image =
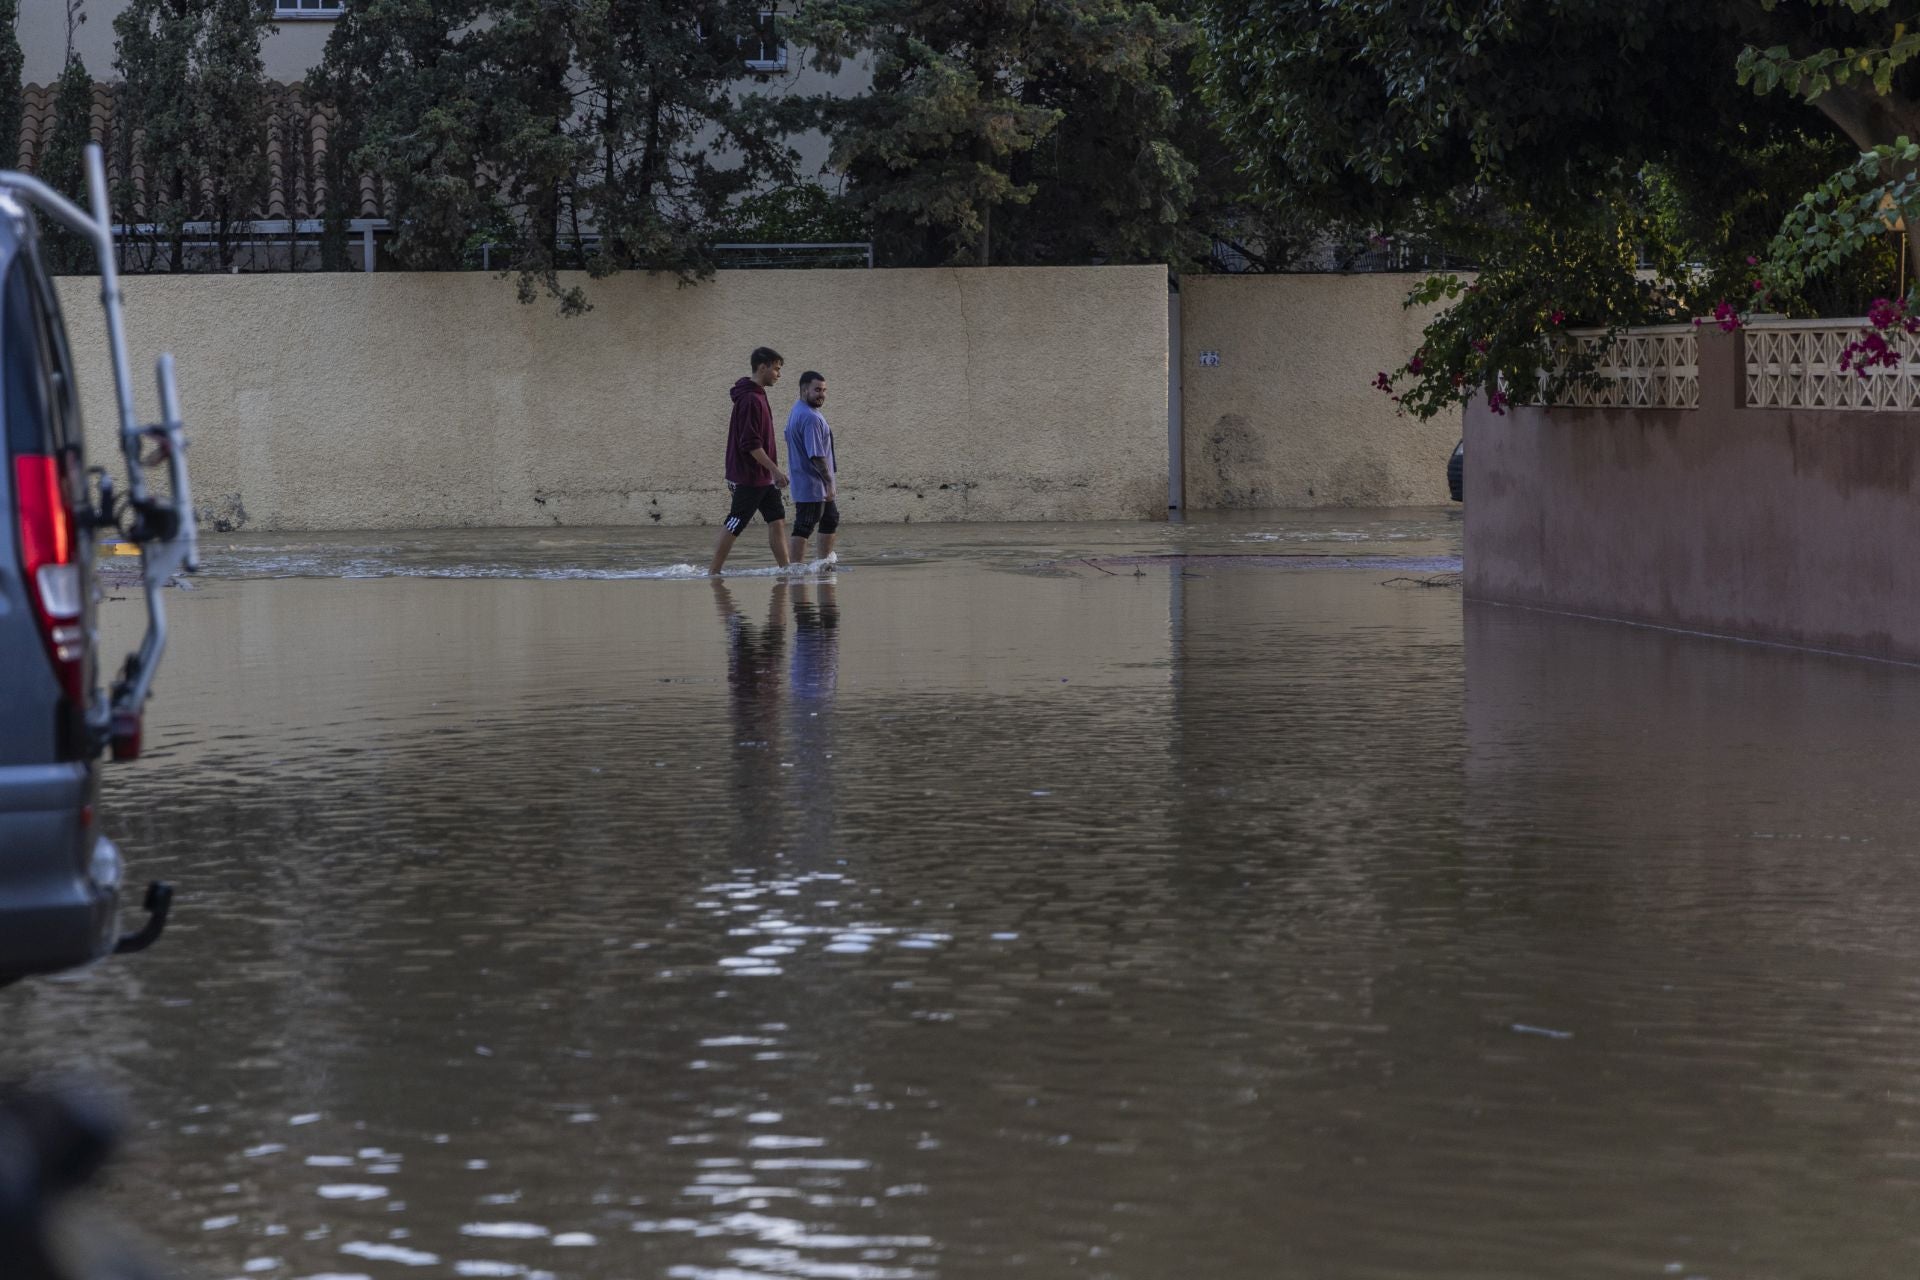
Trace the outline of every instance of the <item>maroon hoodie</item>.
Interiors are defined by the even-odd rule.
[[[776,482],[773,473],[754,459],[751,452],[757,447],[764,450],[768,458],[778,461],[778,455],[770,405],[765,390],[752,377],[742,377],[729,389],[733,406],[728,432],[725,478],[735,485],[770,486]]]

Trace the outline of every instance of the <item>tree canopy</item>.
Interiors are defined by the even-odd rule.
[[[752,0],[712,0],[695,6],[670,0],[584,0],[560,7],[542,0],[356,0],[337,25],[313,84],[341,113],[338,149],[385,184],[399,223],[391,251],[417,270],[473,263],[480,243],[491,243],[527,301],[544,289],[571,312],[586,305],[579,287],[562,288],[557,272],[571,266],[599,278],[627,268],[672,272],[690,280],[712,272],[708,235],[736,197],[792,175],[794,157],[783,138],[793,112],[759,94],[738,91],[742,67],[732,33],[752,30],[759,8]]]
[[[24,118],[23,77],[24,56],[16,31],[19,8],[18,0],[0,0],[0,139],[19,139]],[[7,155],[6,164],[12,164],[13,156]]]
[[[127,155],[148,175],[141,220],[156,229],[140,248],[149,254],[164,247],[170,270],[184,269],[187,223],[207,223],[217,269],[230,268],[243,226],[252,219],[268,179],[265,143],[270,99],[259,46],[268,24],[254,0],[132,0],[115,19],[121,112],[139,125],[126,139]],[[124,183],[119,197],[124,208],[132,205],[134,194]]]
[[[90,139],[90,116],[92,104],[92,78],[75,47],[78,29],[86,21],[85,0],[65,0],[66,38],[62,72],[55,85],[54,124],[38,163],[39,177],[54,189],[71,197],[79,193],[84,185],[84,150]],[[46,231],[48,265],[55,271],[78,271],[91,266],[91,250],[78,234],[58,225],[50,225]]]
[[[1191,256],[1189,213],[1195,165],[1174,138],[1180,120],[1171,79],[1183,58],[1187,32],[1158,4],[1129,0],[992,0],[965,6],[921,0],[806,0],[792,27],[817,65],[832,71],[856,60],[872,68],[872,91],[851,97],[818,97],[812,103],[834,143],[834,166],[847,177],[849,199],[868,217],[882,261],[903,265],[1166,260]]]
[[[1888,40],[1890,0],[1534,0],[1365,0],[1205,0],[1200,71],[1224,132],[1264,203],[1425,233],[1466,250],[1485,267],[1477,282],[1440,278],[1416,291],[1414,301],[1450,303],[1406,367],[1383,379],[1412,410],[1426,416],[1502,378],[1512,387],[1537,387],[1555,332],[1573,325],[1617,325],[1689,318],[1730,297],[1744,308],[1762,260],[1782,251],[1774,236],[1800,196],[1907,119],[1904,28]],[[1846,271],[1779,273],[1768,305],[1812,310],[1886,282],[1891,246],[1863,240]],[[1801,99],[1740,88],[1796,88]]]

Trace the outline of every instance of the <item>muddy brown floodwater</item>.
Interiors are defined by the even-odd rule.
[[[152,953],[0,995],[7,1072],[85,1072],[127,1098],[136,1127],[104,1199],[201,1277],[491,1277],[872,1280],[980,1277],[1853,1277],[1910,1275],[1920,1252],[1920,672],[1476,605],[1457,592],[1457,512],[1283,514],[1187,526],[847,527],[843,570],[798,581],[695,578],[710,531],[638,530],[221,540],[197,589],[172,595],[175,644],[157,688],[144,761],[109,772],[106,817],[137,875],[178,881],[176,926]]]

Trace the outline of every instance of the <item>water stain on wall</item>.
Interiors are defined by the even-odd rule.
[[[1258,507],[1271,505],[1271,489],[1254,478],[1265,474],[1267,467],[1267,441],[1244,414],[1224,414],[1219,417],[1207,436],[1203,453],[1204,469],[1196,505],[1202,508],[1221,507]]]

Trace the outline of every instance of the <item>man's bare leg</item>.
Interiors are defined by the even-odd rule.
[[[807,549],[808,540],[794,535],[790,540],[790,559],[793,564],[808,564]]]
[[[714,551],[709,570],[710,576],[719,576],[737,538],[737,534],[730,532],[723,526]]]
[[[769,524],[769,542],[772,553],[778,565],[782,568],[788,567],[791,563],[788,550],[787,522],[783,519]]]
[[[833,554],[837,538],[837,533],[822,533],[820,544],[820,558],[824,560]]]

